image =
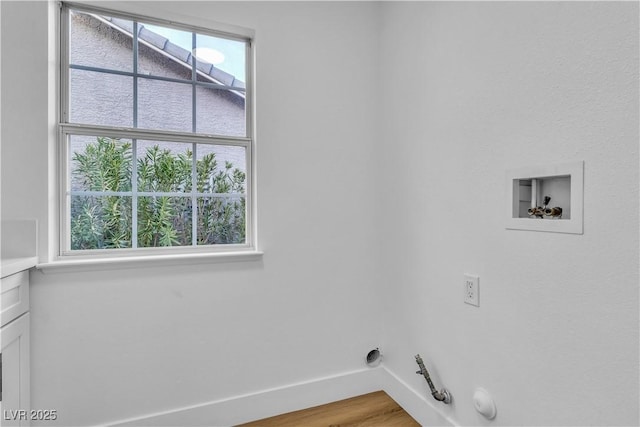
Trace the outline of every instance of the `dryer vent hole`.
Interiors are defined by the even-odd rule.
[[[374,365],[378,363],[380,358],[380,352],[378,348],[377,348],[373,350],[372,350],[368,353],[366,357],[366,361],[368,365]]]

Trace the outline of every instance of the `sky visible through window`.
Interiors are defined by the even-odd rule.
[[[211,63],[220,69],[232,75],[237,79],[246,82],[245,71],[245,43],[238,41],[210,36],[198,35],[196,55],[199,59]],[[173,43],[189,51],[192,51],[192,37],[191,33],[179,30],[143,23],[144,27],[168,39]]]

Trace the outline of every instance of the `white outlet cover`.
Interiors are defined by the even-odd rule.
[[[479,276],[467,274],[464,274],[463,286],[464,296],[464,301],[465,303],[479,307]]]

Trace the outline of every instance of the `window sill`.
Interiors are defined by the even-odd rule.
[[[57,273],[78,272],[102,270],[114,268],[137,268],[159,266],[173,266],[184,265],[221,263],[232,262],[245,262],[258,261],[262,259],[263,252],[255,250],[219,253],[199,253],[177,254],[135,256],[127,257],[102,258],[80,259],[67,259],[44,263],[37,264],[35,268],[45,273]]]

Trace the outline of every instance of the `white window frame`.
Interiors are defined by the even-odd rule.
[[[58,215],[59,219],[58,248],[57,260],[71,260],[125,258],[156,258],[161,255],[200,256],[210,254],[230,255],[247,253],[260,254],[257,250],[255,229],[254,184],[254,145],[253,58],[253,43],[250,37],[210,28],[178,23],[157,18],[68,2],[63,2],[60,8],[59,33],[59,118],[57,143],[58,161]],[[112,249],[71,250],[70,241],[70,215],[69,204],[70,154],[68,148],[68,138],[72,135],[104,136],[116,138],[178,142],[184,143],[192,149],[195,159],[197,144],[205,144],[244,147],[246,155],[245,204],[245,244],[236,244],[197,245],[195,240],[191,246],[182,246]],[[246,136],[242,137],[132,128],[103,126],[69,123],[69,96],[70,92],[69,75],[70,66],[69,55],[69,9],[89,13],[99,14],[139,22],[143,22],[195,33],[241,41],[246,43],[245,66],[245,122]],[[131,72],[123,73],[131,76],[135,79],[138,75],[149,79],[148,75],[138,74],[135,68]],[[125,195],[135,198],[141,194],[133,189]],[[193,197],[201,196],[194,190],[190,193],[184,193]],[[138,35],[133,35],[134,47]],[[227,86],[219,85],[226,90],[232,90]],[[208,193],[201,195],[209,197],[213,195]],[[156,80],[168,80],[161,77]],[[190,82],[194,87],[198,83]],[[192,223],[197,224],[195,218]]]

